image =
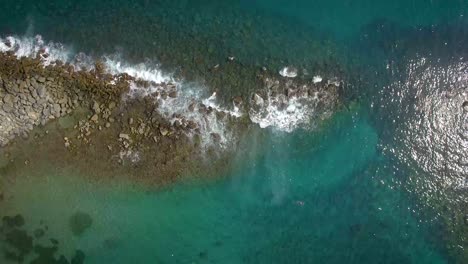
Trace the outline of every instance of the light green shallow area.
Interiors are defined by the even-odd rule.
[[[22,213],[31,231],[43,220],[49,227],[48,235],[60,241],[60,252],[70,257],[77,248],[86,253],[86,263],[312,263],[323,261],[330,263],[389,263],[422,261],[421,263],[444,263],[440,256],[425,240],[425,231],[406,207],[409,203],[401,191],[382,185],[372,172],[371,164],[377,162],[377,135],[365,119],[351,113],[337,114],[324,130],[313,133],[303,131],[287,134],[271,131],[260,141],[258,133],[247,139],[250,146],[245,153],[239,153],[237,158],[242,165],[225,178],[218,180],[181,183],[160,191],[145,191],[124,183],[111,186],[102,186],[84,182],[72,169],[29,172],[25,169],[12,188],[13,198],[0,208],[8,215]],[[94,222],[81,236],[74,236],[69,227],[69,217],[78,211],[87,212]]]

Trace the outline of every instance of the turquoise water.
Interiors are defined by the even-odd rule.
[[[122,183],[110,186],[92,184],[82,179],[73,168],[18,169],[18,179],[7,185],[14,198],[0,203],[4,215],[23,214],[26,221],[26,229],[32,232],[43,221],[49,225],[48,237],[56,238],[60,243],[58,255],[63,254],[69,259],[78,248],[86,254],[85,263],[427,263],[463,263],[467,244],[466,232],[467,184],[456,187],[444,183],[446,179],[466,179],[468,170],[463,159],[449,159],[450,149],[466,150],[466,137],[459,141],[443,141],[450,146],[436,153],[430,152],[438,138],[466,133],[466,114],[459,105],[468,98],[452,99],[454,108],[430,108],[434,117],[446,120],[445,126],[454,125],[447,116],[460,116],[460,130],[436,130],[436,136],[426,131],[420,110],[429,105],[444,105],[446,96],[438,96],[437,91],[466,91],[468,28],[465,23],[468,9],[467,1],[263,1],[50,1],[46,3],[3,0],[0,9],[9,10],[8,15],[0,16],[0,34],[26,36],[40,34],[46,39],[63,43],[76,51],[84,51],[95,56],[118,52],[128,61],[158,63],[170,72],[189,68],[191,78],[202,80],[211,77],[208,68],[232,55],[243,65],[257,67],[265,66],[275,70],[289,64],[325,73],[342,74],[350,83],[345,92],[345,105],[354,100],[353,107],[344,107],[319,130],[311,131],[299,129],[289,133],[268,129],[256,129],[242,141],[245,147],[231,157],[237,166],[219,179],[177,183],[162,190],[150,191]],[[68,225],[69,217],[78,211],[89,213],[94,223],[80,236],[74,236]],[[458,213],[456,248],[458,255],[446,249],[455,242],[441,232],[445,217],[451,218],[454,211]],[[420,158],[420,149],[426,150],[436,158],[428,161]],[[427,132],[431,137],[422,148],[418,136]],[[427,62],[422,66],[413,66],[423,58]],[[423,98],[420,108],[416,98]]]

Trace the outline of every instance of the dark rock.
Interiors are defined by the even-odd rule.
[[[4,42],[5,45],[9,48],[13,47],[12,46],[12,44],[9,39],[6,39]]]
[[[41,87],[40,85],[37,89],[37,93],[40,98],[44,98],[46,95],[46,89],[45,87],[41,85]]]
[[[39,98],[39,97],[36,93],[35,91],[34,91],[32,96],[28,97],[28,102],[32,103],[30,104],[35,104],[36,102],[35,98]]]
[[[189,111],[192,112],[195,110],[195,103],[191,103],[188,108]]]
[[[190,120],[187,122],[187,128],[192,129],[196,129],[198,127],[196,123],[194,121]]]
[[[14,97],[10,94],[6,94],[3,98],[3,102],[6,104],[12,105],[13,103]]]
[[[169,93],[169,97],[174,98],[178,97],[177,96],[177,92],[176,91],[172,91]]]
[[[234,96],[233,103],[237,106],[238,106],[242,104],[243,102],[243,101],[242,97],[238,96],[236,96],[235,98]]]
[[[217,111],[216,113],[216,117],[219,119],[223,119],[226,115],[226,113],[222,111]]]
[[[212,113],[214,109],[210,106],[208,106],[207,110],[207,114],[211,114]]]
[[[466,102],[463,102],[462,106],[463,110],[468,112],[468,101],[464,101]]]
[[[208,111],[207,110],[206,106],[204,104],[200,104],[199,107],[198,112],[199,110],[199,113],[203,114],[207,114]]]
[[[217,133],[212,133],[210,134],[212,139],[216,142],[219,143],[221,140],[221,136]]]
[[[7,113],[11,113],[13,110],[13,106],[8,104],[4,104],[2,107],[3,111]]]

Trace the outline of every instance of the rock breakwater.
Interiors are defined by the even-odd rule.
[[[242,65],[232,60],[217,70],[214,79],[226,75],[233,79],[232,73],[235,69],[249,71],[254,78],[251,84],[255,89],[253,93],[245,93],[251,90],[244,87],[225,92],[218,87],[193,86],[145,65],[131,66],[104,56],[102,60],[94,60],[81,53],[73,58],[55,50],[56,44],[45,44],[39,35],[25,51],[20,40],[10,37],[3,40],[0,59],[0,143],[5,152],[23,149],[25,162],[32,165],[34,158],[27,158],[32,146],[35,153],[48,153],[36,156],[36,161],[79,165],[87,174],[109,179],[122,172],[135,178],[154,183],[168,182],[187,174],[195,174],[200,171],[204,174],[211,169],[225,167],[229,162],[229,155],[235,152],[243,134],[252,129],[269,127],[291,133],[297,127],[312,128],[321,120],[328,118],[339,105],[339,81],[302,77],[285,79],[276,72]]]

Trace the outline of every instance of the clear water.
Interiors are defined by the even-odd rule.
[[[420,159],[421,153],[430,154],[439,135],[455,139],[450,147],[459,151],[440,150],[440,155],[454,155],[463,158],[466,152],[465,137],[450,137],[466,131],[466,113],[458,106],[467,99],[465,94],[468,71],[464,63],[467,55],[468,27],[464,24],[468,9],[468,1],[48,1],[46,4],[32,1],[1,1],[0,8],[10,12],[0,17],[0,34],[34,35],[41,34],[44,38],[64,43],[75,50],[98,55],[120,52],[127,60],[160,62],[169,72],[183,68],[193,72],[192,78],[211,78],[206,68],[234,54],[242,64],[274,68],[290,64],[318,69],[324,66],[324,61],[338,62],[353,81],[346,93],[349,100],[357,100],[357,104],[337,112],[325,127],[316,131],[295,130],[292,134],[270,129],[254,132],[243,141],[248,148],[233,155],[237,167],[219,179],[181,182],[160,190],[135,187],[132,183],[116,182],[115,185],[90,184],[73,167],[55,168],[52,162],[40,168],[18,167],[14,182],[2,183],[12,197],[0,202],[1,215],[13,215],[19,213],[25,216],[27,228],[32,231],[43,221],[49,226],[49,235],[60,242],[59,252],[70,258],[77,248],[86,253],[85,263],[449,263],[466,261],[466,238],[457,239],[458,256],[447,250],[447,244],[454,242],[440,233],[444,217],[454,212],[464,217],[467,207],[466,181],[468,170],[464,161],[448,159],[458,165],[446,173],[436,168],[447,166],[443,158]],[[451,91],[460,96],[451,98],[454,106],[443,112],[458,118],[442,124],[458,129],[434,130],[425,146],[429,153],[419,152],[419,141],[411,139],[432,130],[416,125],[424,120],[413,91],[420,91],[422,105],[443,105],[445,99],[428,95],[438,94],[434,91]],[[69,227],[69,217],[78,210],[90,214],[94,224],[82,236],[74,236]],[[432,116],[443,119],[437,107],[427,107],[430,121]],[[461,220],[457,234],[466,235],[466,218]],[[462,185],[443,184],[447,179],[462,179]],[[420,65],[414,62],[425,58],[428,64]],[[201,62],[193,63],[193,57],[202,57]],[[339,71],[331,65],[329,71]]]

